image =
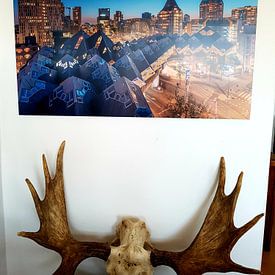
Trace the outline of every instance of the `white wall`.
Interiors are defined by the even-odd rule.
[[[215,182],[220,156],[225,156],[227,163],[227,191],[231,190],[241,169],[245,172],[243,187],[237,206],[235,220],[238,227],[256,215],[265,211],[270,143],[273,114],[273,95],[275,84],[275,32],[273,28],[275,5],[273,0],[260,0],[257,45],[256,65],[251,120],[247,121],[233,120],[188,120],[166,119],[127,119],[80,117],[18,117],[17,105],[12,1],[2,0],[0,13],[1,61],[1,102],[4,114],[1,121],[2,137],[2,169],[6,238],[7,267],[9,275],[51,274],[59,264],[60,259],[58,255],[39,246],[30,240],[17,237],[16,232],[23,230],[38,230],[38,222],[33,203],[24,181],[29,176],[41,195],[43,191],[43,179],[40,155],[45,152],[53,170],[56,151],[62,139],[67,140],[64,163],[66,196],[71,227],[74,233],[81,236],[93,236],[93,240],[109,239],[114,231],[114,225],[120,216],[137,216],[145,220],[151,232],[153,242],[160,248],[183,249],[191,242],[202,222],[215,187]],[[237,243],[232,255],[237,262],[255,268],[260,268],[264,221],[262,220]],[[96,269],[93,274],[102,274],[104,265],[96,260]],[[156,274],[174,274],[172,270],[158,268]]]
[[[6,255],[5,234],[4,219],[3,202],[2,183],[1,164],[1,159],[0,161],[0,274],[6,274],[7,271],[6,266]],[[0,140],[0,157],[1,155],[1,138]],[[1,113],[1,108],[0,110],[0,115]]]

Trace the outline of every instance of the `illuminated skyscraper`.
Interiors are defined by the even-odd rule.
[[[18,0],[18,12],[19,28],[20,38],[23,42],[25,37],[30,36],[35,36],[38,44],[51,46],[53,42],[53,37],[52,32],[58,30],[62,30],[63,26],[62,16],[64,9],[63,5],[61,0],[39,0],[41,1],[33,0]]]
[[[82,21],[81,14],[81,7],[74,7],[73,10],[73,22],[75,27],[79,29],[80,29],[81,25],[81,19]]]
[[[223,0],[202,0],[200,4],[200,19],[206,19],[219,20],[223,18],[224,5]]]
[[[99,8],[98,11],[98,21],[103,20],[110,20],[110,8]]]
[[[244,24],[256,24],[257,22],[257,6],[246,6],[244,7],[236,8],[232,10],[232,19],[238,20],[242,20]]]
[[[110,34],[110,8],[100,8],[98,9],[98,13],[97,22],[98,24],[103,30],[107,35]]]
[[[160,32],[164,33],[177,34],[181,34],[183,30],[183,13],[182,11],[177,4],[175,0],[167,0],[167,1],[164,7],[160,12],[158,15],[158,27]]]
[[[116,11],[116,13],[114,15],[114,21],[119,22],[121,22],[123,19],[123,15],[121,11]]]
[[[114,26],[115,28],[119,28],[120,24],[121,23],[123,19],[123,15],[121,11],[116,11],[114,15]]]
[[[183,18],[184,25],[186,25],[191,22],[191,18],[190,15],[186,14],[185,14]]]

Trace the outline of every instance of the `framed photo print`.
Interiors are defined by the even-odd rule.
[[[250,119],[257,19],[257,0],[140,0],[135,2],[107,0],[103,2],[99,0],[14,0],[16,48],[16,66],[18,82],[18,103],[20,115],[89,116],[175,118],[232,119]]]

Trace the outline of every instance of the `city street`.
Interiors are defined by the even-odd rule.
[[[231,76],[224,76],[211,74],[202,76],[193,74],[190,78],[189,83],[189,90],[188,94],[194,98],[197,103],[203,104],[206,108],[210,118],[221,118],[244,119],[248,119],[250,114],[251,94],[252,75],[248,74]],[[146,90],[145,95],[147,101],[156,117],[164,117],[168,107],[168,105],[175,97],[175,92],[177,87],[177,83],[179,83],[179,91],[180,95],[185,95],[186,89],[184,77],[178,78],[177,76],[177,72],[174,72],[174,77],[160,74],[160,86],[158,89],[150,87]]]

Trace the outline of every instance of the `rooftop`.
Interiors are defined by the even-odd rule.
[[[165,5],[163,9],[161,10],[164,11],[171,11],[175,9],[181,10],[175,0],[167,0]]]
[[[201,1],[201,5],[204,4],[213,4],[211,3],[216,4],[223,4],[223,0],[203,0]]]

